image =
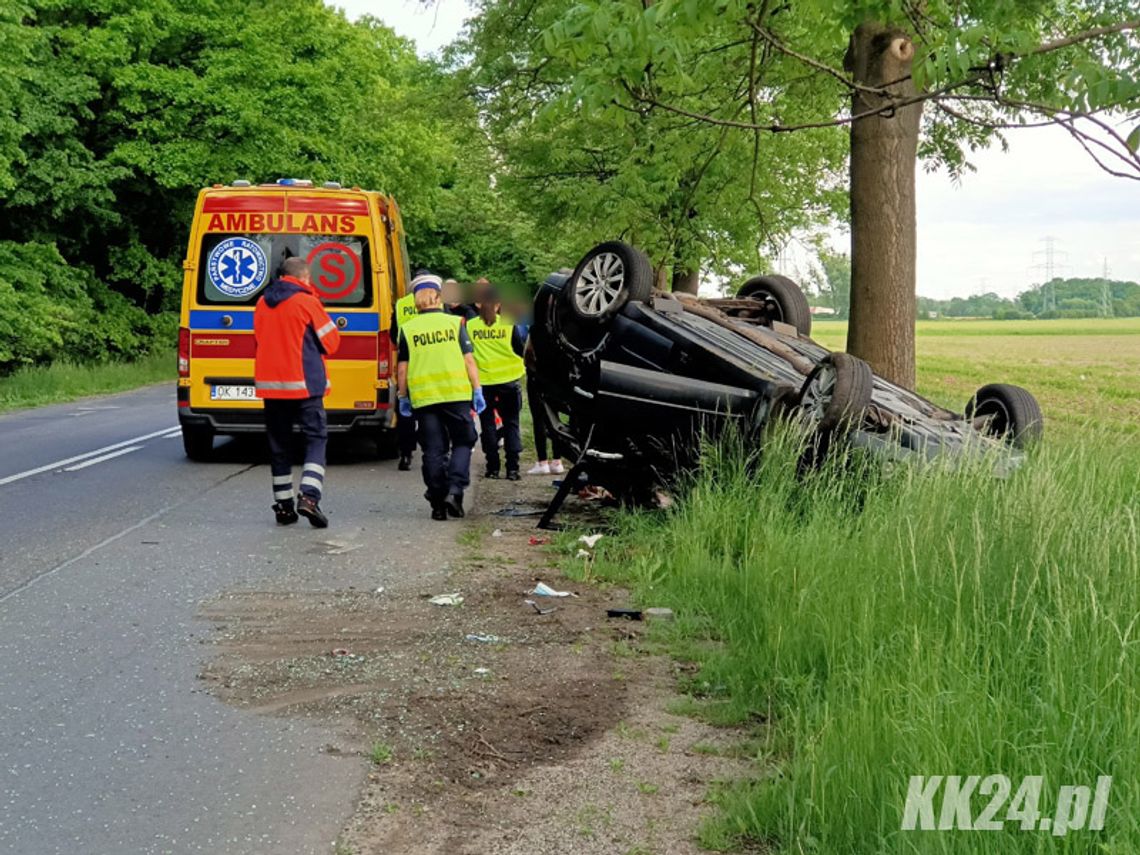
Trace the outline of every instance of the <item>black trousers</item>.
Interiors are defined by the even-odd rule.
[[[518,471],[519,459],[522,449],[520,426],[522,395],[519,382],[510,383],[482,386],[487,407],[480,416],[482,450],[486,459],[487,471],[494,472],[500,471],[499,438],[501,432],[506,456],[506,467],[508,471]],[[496,410],[502,421],[502,427],[498,429],[495,419]]]
[[[533,425],[533,434],[537,457],[539,461],[561,459],[563,455],[559,439],[556,435],[548,435],[545,413],[537,391],[538,381],[533,376],[527,375],[527,398]],[[547,457],[547,449],[548,437],[551,449],[551,456]]]
[[[275,500],[282,501],[293,498],[292,481],[291,448],[294,426],[299,425],[305,444],[304,462],[299,492],[319,501],[322,495],[326,461],[327,435],[327,419],[322,396],[300,399],[265,399],[264,414],[271,459],[271,473]]]
[[[436,404],[416,409],[418,437],[422,455],[422,472],[429,499],[433,503],[444,500],[449,493],[462,496],[470,481],[470,463],[472,451],[477,438],[469,401]]]
[[[414,412],[412,417],[399,416],[397,422],[398,451],[401,457],[411,457],[416,447],[417,439],[417,424]]]

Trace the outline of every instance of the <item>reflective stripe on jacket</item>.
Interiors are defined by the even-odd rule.
[[[256,343],[255,372],[256,395],[260,398],[304,398],[327,395],[329,389],[324,356],[335,353],[339,345],[339,332],[310,287],[291,277],[282,277],[271,284],[256,305],[254,316],[254,327]]]
[[[420,408],[439,403],[469,401],[472,396],[472,389],[459,337],[462,319],[442,312],[428,312],[417,315],[402,326],[400,333],[406,344],[408,356],[407,385],[413,408]]]
[[[467,321],[467,329],[474,348],[474,354],[482,384],[488,386],[514,382],[520,379],[526,373],[523,359],[514,352],[512,345],[514,324],[498,316],[493,324],[487,325],[480,316]]]

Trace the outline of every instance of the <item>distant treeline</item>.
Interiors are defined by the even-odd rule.
[[[1005,298],[991,292],[967,297],[942,300],[918,296],[918,317],[922,319],[935,317],[981,317],[1001,320],[1112,317],[1140,317],[1140,283],[1099,278],[1058,278],[1019,294],[1014,298]]]

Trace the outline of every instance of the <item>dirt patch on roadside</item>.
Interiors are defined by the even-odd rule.
[[[447,584],[465,598],[461,606],[436,606],[411,580],[378,592],[235,592],[203,606],[200,615],[214,622],[216,655],[200,675],[210,691],[229,704],[264,714],[299,716],[331,724],[336,737],[325,750],[359,760],[368,770],[356,814],[342,836],[338,852],[387,853],[697,852],[692,836],[698,820],[710,810],[705,801],[710,781],[743,773],[740,762],[716,756],[706,746],[734,736],[665,712],[675,681],[674,665],[663,657],[634,656],[643,625],[606,620],[606,608],[627,603],[625,591],[574,585],[550,569],[550,555],[531,542],[535,518],[472,515],[463,527],[453,526],[466,552]],[[482,483],[478,506],[492,510],[513,501],[540,500],[546,493],[538,484]],[[538,579],[580,595],[559,600],[530,597],[553,611],[543,615],[524,601]]]

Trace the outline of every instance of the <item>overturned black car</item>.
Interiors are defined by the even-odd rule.
[[[536,294],[531,338],[537,387],[550,432],[558,436],[589,481],[626,500],[648,501],[656,489],[698,460],[700,435],[715,436],[731,425],[756,438],[772,418],[791,418],[803,425],[816,458],[842,442],[897,459],[1002,450],[1012,463],[1042,431],[1042,413],[1031,393],[1019,387],[997,383],[980,388],[959,415],[874,375],[866,362],[844,353],[832,353],[810,339],[811,316],[805,295],[791,280],[777,275],[750,278],[732,299],[710,300],[655,291],[652,264],[641,251],[621,242],[608,242],[589,251],[574,269],[550,275]]]

